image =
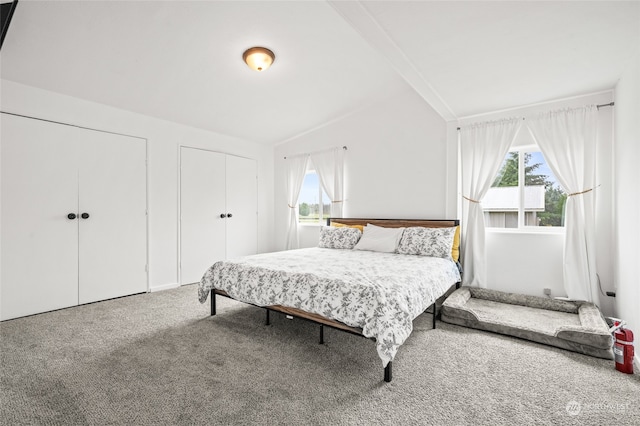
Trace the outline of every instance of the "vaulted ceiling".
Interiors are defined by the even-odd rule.
[[[529,2],[341,1],[170,1],[21,1],[17,7],[0,55],[0,72],[4,79],[191,126],[267,144],[279,143],[408,90],[414,90],[447,121],[478,114],[613,88],[631,56],[640,53],[640,2],[588,1]],[[249,69],[242,60],[243,50],[256,45],[266,46],[277,54],[274,65],[262,74]]]

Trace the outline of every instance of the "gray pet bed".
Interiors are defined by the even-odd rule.
[[[612,346],[612,337],[607,323],[597,307],[591,303],[579,301],[568,301],[516,294],[474,287],[462,287],[451,294],[442,305],[442,321],[463,326],[490,331],[533,341],[605,359],[613,359]]]

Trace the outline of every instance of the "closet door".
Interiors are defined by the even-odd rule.
[[[227,179],[226,192],[226,203],[228,216],[226,224],[227,258],[249,255],[257,253],[257,168],[255,160],[235,156],[227,155],[226,160]]]
[[[147,291],[147,275],[146,270],[147,256],[146,199],[146,140],[103,132],[78,129],[79,181],[79,303],[87,303]]]
[[[206,270],[217,261],[225,259],[226,255],[225,223],[227,211],[225,205],[225,154],[193,148],[181,147],[180,194],[180,281],[181,285],[199,282]]]
[[[78,173],[76,165],[76,129],[68,126],[5,114],[1,114],[0,154],[1,158],[1,238],[0,319],[4,320],[75,305],[78,303],[78,219],[68,219],[67,214],[78,214]]]

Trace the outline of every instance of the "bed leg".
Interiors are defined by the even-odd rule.
[[[266,309],[266,318],[265,325],[270,325],[270,310],[268,309]]]
[[[387,365],[384,370],[384,381],[387,382],[391,382],[392,378],[392,362],[390,361]]]
[[[217,315],[216,314],[216,293],[212,290],[210,295],[211,301],[211,316]]]
[[[319,344],[324,344],[324,327],[321,323],[320,325],[320,335]]]
[[[432,328],[435,329],[436,329],[436,322],[437,306],[437,302],[434,302],[433,307],[433,311]]]

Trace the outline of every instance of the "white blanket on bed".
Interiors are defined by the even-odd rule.
[[[411,333],[413,320],[454,284],[460,281],[460,275],[455,263],[448,259],[366,251],[312,248],[262,254],[218,262],[206,271],[199,285],[199,300],[203,304],[212,288],[223,290],[235,299],[260,306],[279,305],[296,308],[333,319],[352,327],[361,328],[364,336],[375,338],[377,342],[377,351],[385,366],[393,359],[399,347]]]

